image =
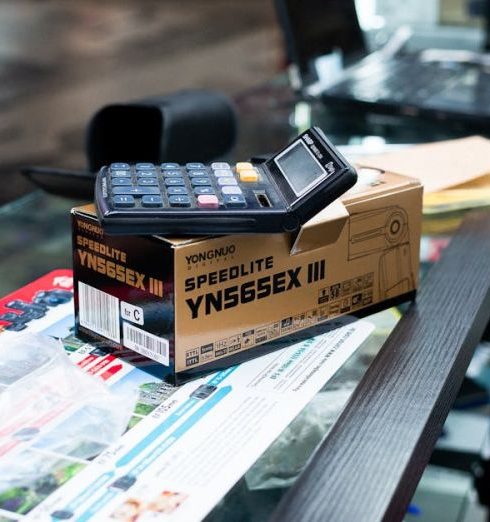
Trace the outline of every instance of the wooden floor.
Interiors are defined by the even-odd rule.
[[[271,2],[260,0],[233,2],[226,0],[129,0],[65,2],[60,1],[11,0],[0,3],[0,173],[2,180],[0,203],[11,200],[32,188],[19,173],[19,167],[26,164],[49,165],[77,168],[85,168],[84,131],[90,116],[99,108],[108,103],[168,93],[181,88],[204,87],[219,89],[231,94],[270,78],[278,70],[281,60],[281,43]]]

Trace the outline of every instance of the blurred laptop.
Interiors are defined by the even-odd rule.
[[[287,52],[293,66],[293,85],[306,94],[320,97],[330,105],[344,105],[361,107],[377,112],[412,115],[425,115],[432,118],[457,120],[490,127],[490,0],[452,0],[451,4],[464,3],[462,10],[473,20],[479,17],[486,31],[480,50],[446,49],[414,49],[410,31],[401,28],[386,45],[377,51],[369,54],[354,0],[275,0],[280,23],[285,36]],[[437,37],[437,30],[432,31]]]

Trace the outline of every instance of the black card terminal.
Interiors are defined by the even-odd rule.
[[[95,198],[98,215],[107,234],[157,234],[202,235],[237,233],[295,232],[304,223],[354,185],[357,178],[356,172],[331,144],[319,128],[313,127],[302,134],[284,149],[269,160],[261,162],[239,162],[232,166],[224,162],[215,162],[208,166],[198,162],[185,164],[165,163],[160,165],[115,163],[101,169],[97,176]]]

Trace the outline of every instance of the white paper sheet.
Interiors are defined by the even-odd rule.
[[[92,463],[30,512],[28,520],[59,520],[63,519],[105,521],[111,520],[141,522],[160,519],[165,513],[165,520],[190,522],[205,517],[370,334],[375,327],[365,320],[340,326],[340,321],[330,327],[338,327],[325,333],[325,327],[317,328],[318,335],[294,343],[283,349],[184,385],[132,429],[123,436],[118,444],[105,451]]]

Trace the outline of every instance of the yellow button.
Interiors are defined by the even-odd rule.
[[[236,165],[236,169],[237,173],[239,173],[243,170],[248,170],[253,169],[253,165],[251,163],[247,162],[238,162]]]
[[[254,169],[248,169],[244,170],[241,170],[239,173],[240,181],[243,182],[257,182],[258,180],[258,174],[256,170]]]

